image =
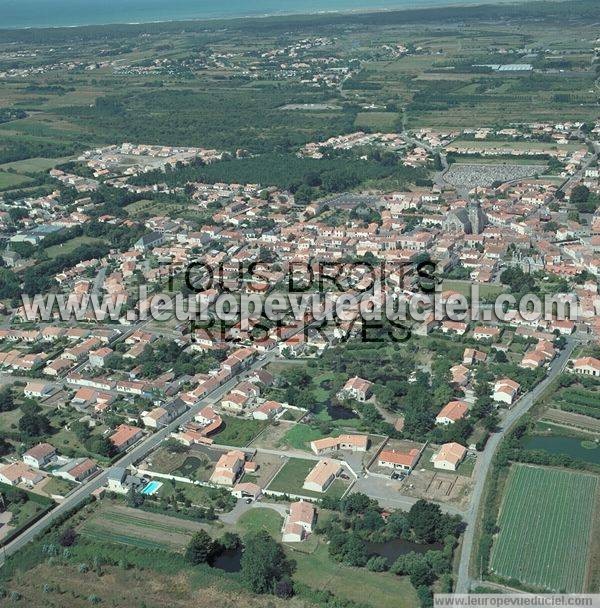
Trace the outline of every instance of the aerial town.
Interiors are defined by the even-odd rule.
[[[0,38],[0,133],[0,237],[0,598],[25,606],[58,605],[66,592],[76,605],[163,606],[175,575],[183,582],[176,605],[311,606],[352,608],[429,607],[440,593],[595,593],[600,586],[597,516],[600,491],[600,113],[598,109],[600,38],[573,16],[567,26],[582,40],[566,53],[554,49],[539,23],[526,42],[521,35],[468,55],[454,49],[456,33],[423,15],[423,26],[366,25],[354,47],[349,41],[358,23],[320,25],[311,36],[279,29],[277,18],[258,41],[240,28],[238,46],[193,29],[167,44],[168,30],[89,38],[97,48],[76,53],[66,32],[44,42],[6,30]],[[470,122],[468,97],[482,96],[481,105],[520,87],[531,92],[546,78],[556,89],[546,111],[527,111],[520,90],[504,112]],[[445,79],[472,90],[448,104],[440,120],[412,88],[390,103],[392,79],[405,86]],[[230,125],[219,108],[237,88],[255,87],[258,105],[267,86],[272,87],[278,103],[248,128],[244,98]],[[192,112],[191,83],[205,79],[215,90],[214,120]],[[167,125],[137,121],[158,96],[180,116]],[[584,93],[566,93],[560,80],[566,69]],[[485,16],[473,16],[473,28],[494,32]],[[131,105],[118,91],[126,82],[136,89]],[[24,563],[36,573],[35,583],[25,583]],[[68,134],[58,142],[48,139],[61,128]],[[146,598],[143,579],[154,579]]]

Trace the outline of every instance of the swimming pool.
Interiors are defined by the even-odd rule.
[[[141,494],[146,495],[152,495],[158,491],[163,484],[161,482],[155,481],[151,481],[141,490]]]

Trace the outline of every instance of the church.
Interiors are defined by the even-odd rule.
[[[481,207],[479,201],[470,201],[466,207],[460,208],[449,212],[443,222],[443,229],[447,232],[462,232],[466,234],[481,234],[487,224],[487,218],[485,213]]]

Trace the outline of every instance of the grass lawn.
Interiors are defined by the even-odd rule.
[[[283,519],[281,515],[273,509],[260,507],[262,508],[254,508],[245,512],[239,519],[236,525],[237,530],[241,535],[265,529],[276,541],[281,541],[281,530],[283,523]]]
[[[262,421],[251,419],[243,419],[225,415],[222,417],[225,428],[213,437],[215,444],[243,447],[247,445],[268,425],[268,421]]]
[[[0,433],[14,432],[18,431],[18,423],[22,415],[20,408],[15,409],[10,411],[0,413]]]
[[[104,244],[102,240],[86,236],[80,236],[69,240],[62,244],[52,246],[45,249],[46,254],[51,258],[54,258],[60,255],[65,255],[70,253],[78,247],[85,244]]]
[[[77,485],[67,480],[56,477],[51,477],[49,481],[45,484],[43,488],[44,492],[50,495],[54,494],[64,496],[74,488]]]
[[[586,570],[588,562],[592,523],[596,511],[598,480],[597,476],[571,471],[519,465],[514,465],[510,472],[498,520],[499,533],[492,550],[491,565],[494,572],[505,579],[515,579],[533,587],[561,593],[582,593],[585,589]]]
[[[199,481],[208,481],[214,467],[214,463],[206,456],[198,452],[197,455],[187,457],[183,463],[171,472],[177,476]]]
[[[227,512],[235,503],[235,499],[232,498],[227,490],[220,488],[214,488],[196,485],[177,481],[173,482],[169,480],[157,480],[162,481],[162,485],[156,495],[161,498],[167,498],[182,492],[184,498],[191,501],[193,505],[204,507],[213,507],[217,510]]]
[[[419,604],[415,591],[407,577],[399,577],[389,573],[373,573],[364,568],[353,568],[336,562],[329,557],[326,544],[320,543],[316,550],[309,555],[286,548],[290,558],[296,560],[297,568],[293,576],[295,580],[315,588],[326,590],[341,598],[368,605],[374,608],[388,608],[392,605],[402,608],[416,608]]]
[[[296,449],[305,450],[310,450],[310,442],[324,437],[323,433],[318,429],[302,423],[300,423],[293,426],[284,436],[280,442],[281,445],[287,445]]]
[[[315,492],[303,489],[303,484],[306,477],[318,462],[314,460],[306,460],[298,458],[290,458],[268,486],[268,489],[289,494],[296,494],[311,497],[319,498],[325,495],[341,497],[348,485],[346,481],[338,478],[329,486],[325,493]]]

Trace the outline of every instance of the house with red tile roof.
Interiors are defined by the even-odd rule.
[[[118,451],[123,451],[141,439],[143,435],[143,430],[137,427],[124,424],[121,424],[116,428],[114,433],[108,438]]]
[[[421,452],[418,448],[413,448],[408,450],[388,449],[382,449],[377,458],[378,466],[410,473],[416,465],[419,459]]]
[[[574,373],[596,377],[600,377],[600,359],[592,357],[582,357],[572,361],[572,367],[569,369]]]
[[[314,507],[311,503],[304,501],[290,503],[290,511],[284,523],[282,540],[285,542],[300,542],[304,540],[313,529],[316,517],[316,511]]]
[[[496,381],[494,385],[492,397],[494,401],[501,402],[512,405],[516,399],[520,389],[520,384],[508,378],[503,378]]]
[[[438,414],[435,420],[436,424],[446,425],[453,424],[465,417],[469,409],[467,403],[463,401],[455,400],[446,404]]]
[[[53,460],[57,453],[55,447],[48,443],[40,443],[34,446],[25,452],[22,457],[23,462],[27,465],[38,469],[43,467]]]
[[[340,398],[352,398],[358,401],[363,402],[369,399],[372,393],[373,383],[356,376],[347,381],[343,388],[339,391],[338,396]]]
[[[434,455],[432,461],[435,469],[455,471],[464,459],[467,453],[466,448],[458,443],[453,442],[442,445],[438,453]]]

